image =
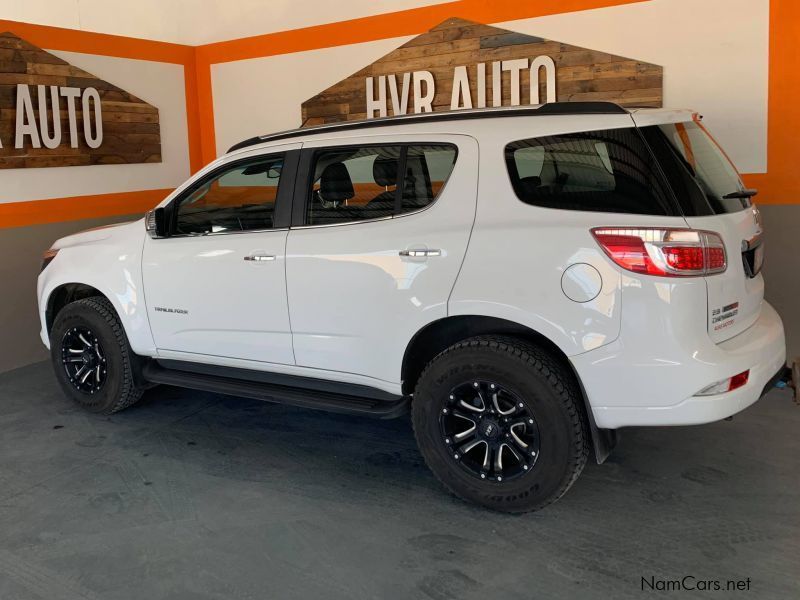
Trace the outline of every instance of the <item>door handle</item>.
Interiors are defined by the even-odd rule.
[[[405,257],[414,257],[419,258],[437,256],[441,256],[441,250],[437,249],[409,249],[407,250],[401,250],[399,253],[400,256]]]
[[[260,254],[252,254],[243,257],[245,261],[272,261],[276,260],[276,255]]]

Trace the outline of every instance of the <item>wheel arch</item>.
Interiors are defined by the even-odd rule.
[[[73,302],[81,299],[93,296],[100,296],[110,301],[113,306],[113,301],[105,294],[96,288],[87,284],[75,282],[61,284],[54,288],[48,296],[45,311],[45,315],[46,331],[49,335],[52,330],[53,325],[58,314],[64,307]]]
[[[442,351],[454,344],[468,338],[480,335],[503,335],[521,339],[545,349],[568,369],[574,376],[582,396],[582,406],[590,431],[590,435],[597,462],[602,463],[610,453],[616,442],[615,430],[604,430],[597,427],[586,392],[579,376],[568,357],[559,346],[546,336],[524,325],[501,318],[479,315],[458,315],[443,318],[430,323],[415,334],[407,346],[403,358],[401,370],[402,389],[404,394],[412,394],[418,379],[427,364]]]

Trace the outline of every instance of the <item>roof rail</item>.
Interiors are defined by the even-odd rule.
[[[521,116],[543,116],[593,114],[628,114],[628,110],[613,102],[556,102],[537,105],[510,107],[497,107],[478,109],[461,109],[436,112],[391,116],[355,121],[344,121],[290,130],[249,138],[234,145],[227,152],[231,152],[244,148],[266,142],[297,137],[325,131],[346,131],[392,125],[456,120],[479,119]]]

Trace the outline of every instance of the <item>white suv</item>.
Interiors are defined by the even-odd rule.
[[[615,443],[614,429],[627,426],[696,424],[723,419],[754,403],[785,370],[785,343],[781,319],[763,297],[761,226],[758,212],[734,168],[691,111],[624,109],[610,103],[575,103],[513,109],[450,112],[329,125],[256,138],[238,144],[175,191],[141,221],[92,230],[58,240],[47,253],[38,286],[42,341],[49,347],[58,381],[67,395],[90,410],[109,414],[134,404],[147,386],[162,383],[328,410],[388,417],[410,411],[420,450],[436,476],[457,495],[495,509],[518,512],[541,508],[563,495],[583,469],[591,445],[601,463]]]

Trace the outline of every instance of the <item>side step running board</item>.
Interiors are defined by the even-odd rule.
[[[151,383],[170,385],[215,393],[249,398],[313,409],[342,413],[376,417],[386,419],[397,417],[407,412],[410,400],[406,397],[388,397],[383,391],[375,390],[376,398],[324,390],[277,384],[268,382],[244,379],[240,376],[230,377],[222,375],[163,367],[155,361],[150,361],[143,368],[143,377]]]

